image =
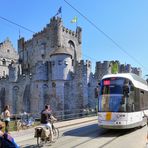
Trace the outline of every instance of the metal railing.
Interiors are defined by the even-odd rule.
[[[88,108],[84,109],[78,109],[70,110],[58,111],[54,111],[52,112],[53,116],[55,116],[59,122],[60,121],[72,120],[80,118],[92,116],[96,116],[97,114],[97,110],[91,108]],[[31,118],[33,118],[35,122],[34,126],[35,125],[39,125],[40,123],[40,113],[20,113],[18,114],[12,114],[11,117],[10,125],[9,129],[10,131],[14,131],[18,129],[17,125],[18,121],[19,119],[19,121],[28,120]],[[0,117],[0,118],[2,121],[4,120]],[[29,128],[29,127],[30,126],[26,127]]]

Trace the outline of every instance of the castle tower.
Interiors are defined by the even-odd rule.
[[[110,61],[104,61],[102,64],[99,60],[99,62],[96,62],[95,75],[95,77],[97,81],[101,80],[104,75],[107,74],[111,73],[111,68]]]
[[[8,68],[9,64],[13,63],[11,62],[16,63],[18,59],[18,55],[10,40],[9,39],[8,37],[5,41],[0,43],[0,77],[7,77],[5,76],[9,74],[9,70]]]
[[[58,47],[62,46],[62,27],[63,23],[61,18],[57,17],[58,18],[54,17],[52,18],[51,18],[50,22],[49,27],[52,33],[51,36],[52,34],[52,46],[55,47],[57,46]]]
[[[70,52],[71,50],[64,47],[58,47],[51,55],[51,68],[52,74],[51,78],[52,82],[54,82],[56,90],[56,94],[59,95],[56,97],[60,98],[61,106],[62,109],[64,109],[64,87],[65,81],[67,81],[71,79],[70,74],[70,73],[72,69],[72,57]]]
[[[86,108],[90,105],[89,102],[90,104],[89,98],[89,94],[88,90],[92,91],[89,89],[91,85],[92,88],[92,84],[90,84],[91,70],[91,62],[89,61],[84,62],[84,60],[80,60],[82,61],[76,63],[76,67],[74,81],[73,79],[74,83],[74,87],[75,86],[73,91],[76,92],[75,97],[74,95],[75,105],[75,109],[78,108],[76,109]]]
[[[18,77],[21,73],[21,68],[19,64],[12,64],[14,63],[11,64],[8,66],[9,70],[9,81],[12,82],[17,82],[18,78]]]
[[[46,25],[46,27],[41,31],[33,35],[32,39],[31,39],[27,41],[26,42],[24,38],[19,39],[18,42],[18,49],[20,58],[19,61],[20,61],[22,65],[22,69],[23,73],[32,73],[32,71],[38,61],[42,61],[47,62],[45,61],[50,61],[50,56],[53,52],[55,50],[59,47],[64,47],[70,49],[71,51],[72,58],[74,62],[74,66],[76,61],[80,61],[82,57],[81,52],[81,39],[82,29],[79,27],[76,28],[76,31],[69,30],[69,29],[64,27],[63,24],[62,19],[58,17],[53,17],[52,19],[51,17],[50,23]]]

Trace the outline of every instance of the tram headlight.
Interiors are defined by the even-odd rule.
[[[121,118],[125,117],[125,114],[118,114],[117,117],[118,119]]]

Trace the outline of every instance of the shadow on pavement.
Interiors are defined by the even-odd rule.
[[[120,130],[114,129],[106,129],[100,128],[99,129],[98,124],[93,124],[91,125],[90,125],[82,127],[75,129],[70,130],[64,133],[63,132],[63,136],[69,136],[84,137],[92,137],[90,138],[101,137],[99,136],[103,137],[118,136],[116,135],[120,136],[128,134],[134,132],[135,130],[139,130],[135,128],[131,129],[118,129]]]
[[[49,143],[48,144],[42,145],[39,146],[35,144],[36,145],[30,145],[24,146],[20,146],[20,148],[43,148],[44,146],[49,147],[53,144]]]
[[[39,146],[35,145],[30,145],[26,146],[22,146],[19,148],[37,148]]]
[[[64,133],[63,132],[63,136],[69,136],[84,137],[91,137],[93,136],[89,133],[93,133],[97,131],[98,130],[99,131],[101,131],[101,129],[99,130],[98,125],[96,124],[91,124],[93,125],[89,125],[75,129],[70,130]]]

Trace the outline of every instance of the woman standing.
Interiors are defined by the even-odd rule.
[[[10,116],[9,105],[6,105],[4,109],[4,117],[3,121],[5,122],[5,132],[7,133],[9,128]]]

